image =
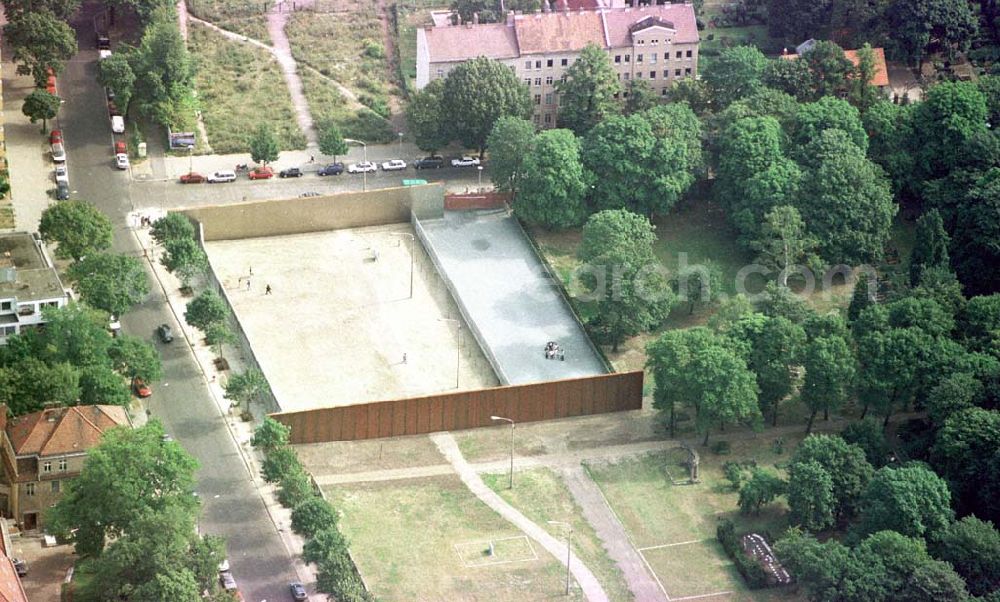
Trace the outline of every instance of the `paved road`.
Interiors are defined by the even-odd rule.
[[[287,582],[295,580],[291,559],[266,513],[265,508],[190,351],[181,341],[176,341],[170,346],[160,346],[164,364],[164,380],[157,385],[149,403],[152,415],[162,420],[166,428],[202,465],[197,474],[199,494],[204,502],[200,526],[203,532],[221,535],[227,538],[232,571],[248,601],[283,600],[288,597]],[[129,180],[126,173],[115,170],[111,162],[111,134],[104,107],[103,94],[95,80],[96,51],[90,23],[97,6],[93,1],[83,7],[72,25],[77,28],[81,52],[67,68],[60,85],[67,100],[60,113],[60,125],[65,133],[69,156],[70,176],[77,198],[91,201],[111,217],[115,225],[114,249],[125,253],[141,253],[139,246],[125,226],[125,216],[132,208]],[[174,321],[160,290],[155,290],[144,303],[122,320],[126,332],[152,341],[155,325]]]

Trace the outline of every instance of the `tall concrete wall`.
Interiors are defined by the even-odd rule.
[[[212,241],[287,235],[406,222],[410,221],[412,213],[422,219],[442,217],[444,208],[444,190],[440,183],[425,185],[373,190],[365,192],[346,192],[326,196],[260,201],[188,209],[183,212],[192,219],[202,224],[204,241]]]

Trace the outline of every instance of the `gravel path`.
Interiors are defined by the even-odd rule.
[[[313,147],[318,145],[316,133],[313,120],[308,103],[304,95],[302,83],[297,71],[297,64],[291,53],[290,44],[285,31],[285,26],[291,13],[283,11],[285,3],[281,1],[276,10],[267,12],[267,28],[273,45],[271,51],[281,67],[296,115],[299,126],[306,138],[308,147]]]

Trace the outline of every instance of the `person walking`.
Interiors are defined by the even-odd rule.
[[[267,283],[265,290],[265,295],[271,295],[272,293],[272,289],[270,285],[268,284]]]

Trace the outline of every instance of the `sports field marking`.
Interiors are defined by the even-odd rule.
[[[693,600],[706,598],[725,595],[730,595],[735,592],[729,591],[721,591],[712,593],[689,596],[671,599],[672,602],[677,602],[689,600]]]
[[[539,559],[529,539],[524,535],[480,541],[457,543],[452,545],[466,568],[474,568],[519,562],[526,562]],[[502,559],[503,555],[509,552],[512,547],[519,548],[525,554],[521,557]],[[515,541],[523,542],[523,545],[497,545]],[[484,555],[484,551],[492,547],[494,555]],[[498,549],[507,551],[501,553]]]
[[[687,541],[665,544],[658,545],[641,548],[636,548],[640,552],[671,547],[692,544],[697,543],[701,543],[705,541],[711,541],[709,540],[691,540]]]

